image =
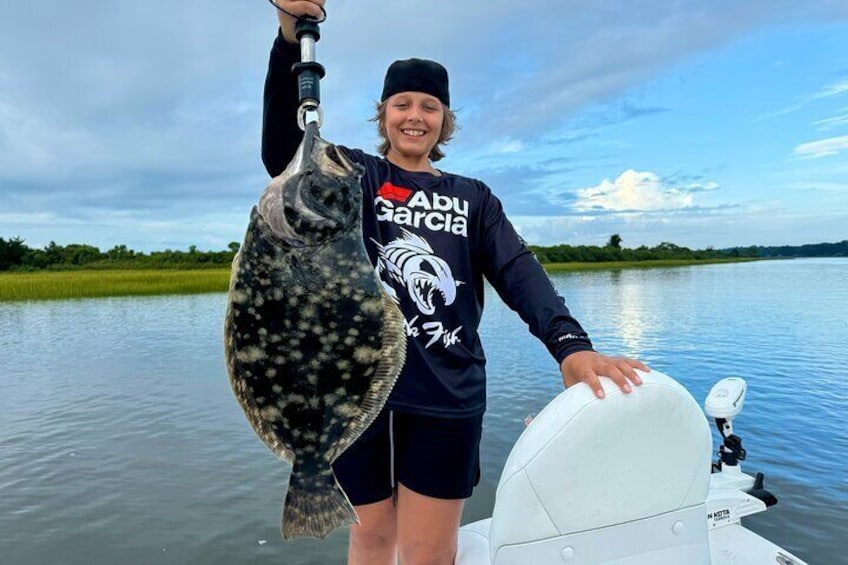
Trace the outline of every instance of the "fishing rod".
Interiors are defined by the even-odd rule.
[[[297,76],[298,82],[299,104],[297,118],[299,127],[305,131],[307,123],[315,122],[319,130],[323,122],[323,111],[320,105],[320,79],[324,77],[325,71],[324,67],[316,61],[315,46],[320,37],[319,24],[326,20],[326,12],[323,7],[319,6],[322,12],[320,19],[309,16],[298,16],[282,8],[273,0],[268,0],[276,9],[296,19],[295,30],[295,35],[300,44],[301,54],[301,60],[293,65],[292,72]]]

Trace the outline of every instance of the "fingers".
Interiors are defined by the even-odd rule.
[[[597,398],[601,399],[605,397],[599,376],[605,376],[611,379],[623,393],[630,393],[632,389],[631,384],[638,386],[643,383],[636,370],[647,372],[651,371],[645,364],[635,359],[619,357],[611,357],[592,352],[577,352],[566,358],[561,367],[563,382],[567,388],[577,382],[584,382],[592,389]]]
[[[629,393],[632,391],[629,380],[636,384],[641,384],[641,380],[639,380],[637,375],[630,369],[629,373],[618,366],[618,365],[613,364],[603,373],[609,378],[614,381],[619,388],[625,393]]]
[[[598,398],[604,398],[604,392],[600,382],[599,376],[606,376],[618,386],[620,390],[626,394],[632,392],[631,384],[638,386],[642,384],[642,380],[639,376],[635,369],[645,370],[641,367],[648,368],[644,364],[632,359],[601,356],[602,363],[595,367],[595,370],[584,373],[580,380],[587,383],[592,389]]]
[[[580,380],[588,385],[593,391],[597,398],[602,399],[606,396],[600,382],[599,376],[593,371],[588,371],[582,375],[581,374]]]
[[[297,44],[298,40],[296,36],[295,27],[296,19],[302,16],[309,16],[319,20],[324,20],[324,14],[321,8],[325,5],[325,0],[270,0],[277,8],[277,16],[281,32],[286,41],[293,44]]]
[[[642,381],[635,369],[650,373],[650,368],[643,363],[637,360],[629,358],[610,358],[620,372],[635,385],[641,385]]]
[[[319,19],[323,18],[322,8],[325,4],[325,0],[272,0],[276,5],[283,10],[296,16],[310,16]]]

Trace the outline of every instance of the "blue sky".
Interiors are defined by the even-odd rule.
[[[322,95],[326,118],[323,136],[339,143],[372,151],[378,141],[370,117],[389,62],[416,55],[442,61],[451,73],[452,100],[462,126],[439,168],[482,179],[498,194],[514,224],[531,244],[602,244],[617,232],[628,247],[669,241],[689,247],[797,244],[848,239],[848,5],[843,0],[711,2],[645,0],[637,3],[560,1],[423,3],[410,0],[330,0],[317,57],[328,68]],[[263,0],[123,3],[81,0],[72,6],[50,0],[6,7],[0,27],[0,237],[22,236],[29,245],[89,243],[105,249],[121,243],[135,249],[224,249],[229,241],[241,241],[249,212],[268,180],[259,158],[262,83],[275,26],[274,10]]]

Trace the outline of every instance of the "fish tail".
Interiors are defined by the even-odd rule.
[[[332,474],[327,475],[329,480],[317,486],[298,479],[294,469],[292,475],[283,509],[282,524],[282,537],[287,540],[297,537],[307,537],[324,538],[335,529],[360,522],[351,503]]]

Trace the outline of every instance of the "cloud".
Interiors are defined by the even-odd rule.
[[[819,126],[819,130],[823,131],[837,127],[848,125],[848,113],[816,121],[811,125]],[[844,108],[839,111],[848,111],[848,108]]]
[[[262,2],[250,3],[210,0],[204,4],[171,2],[109,3],[80,0],[71,10],[57,9],[55,2],[14,2],[5,7],[0,25],[0,200],[5,219],[1,228],[28,237],[38,218],[48,218],[37,238],[50,240],[50,229],[76,242],[96,233],[99,245],[150,240],[144,248],[155,247],[154,228],[169,229],[168,245],[184,237],[184,248],[192,243],[192,230],[208,238],[204,230],[238,232],[244,220],[230,210],[247,208],[268,181],[259,159],[262,88],[268,53],[276,30],[273,8]],[[316,55],[328,70],[321,86],[326,118],[323,134],[340,143],[372,151],[377,138],[370,118],[387,65],[395,58],[422,56],[443,61],[451,73],[452,96],[460,111],[461,136],[449,148],[448,165],[461,174],[480,172],[510,208],[533,214],[552,210],[573,213],[574,187],[561,182],[567,171],[581,166],[562,147],[597,135],[596,127],[665,111],[656,105],[616,102],[632,89],[681,62],[777,23],[844,21],[844,0],[717,2],[645,0],[637,10],[614,3],[491,0],[485,3],[430,3],[425,10],[414,0],[331,0]],[[557,140],[571,117],[592,107],[587,126]],[[553,201],[531,191],[552,185]],[[547,152],[539,152],[539,140],[548,140]],[[826,92],[842,93],[841,82]]]
[[[692,248],[702,249],[711,246],[717,248],[753,245],[797,245],[814,242],[833,241],[844,239],[833,235],[844,233],[845,215],[837,211],[805,213],[792,209],[751,205],[738,205],[703,209],[688,209],[662,213],[577,216],[515,216],[510,219],[524,238],[532,245],[580,244],[604,245],[612,234],[620,234],[624,247],[654,246],[665,241]]]
[[[812,159],[836,155],[842,151],[848,149],[848,135],[799,144],[794,150],[794,155],[804,158],[808,158]]]
[[[844,80],[839,82],[822,87],[820,90],[810,95],[798,102],[790,106],[766,116],[767,117],[775,117],[785,115],[799,110],[812,102],[824,99],[828,99],[848,93],[848,80]]]
[[[578,190],[574,209],[583,212],[597,211],[626,212],[672,210],[691,208],[694,203],[693,191],[704,190],[704,186],[709,186],[711,190],[716,187],[715,183],[697,185],[693,187],[675,187],[665,185],[659,176],[650,171],[640,172],[628,168],[614,181],[605,178],[599,185]]]
[[[827,98],[844,94],[848,92],[848,80],[844,80],[842,81],[825,87],[819,92],[812,97],[817,98]]]

